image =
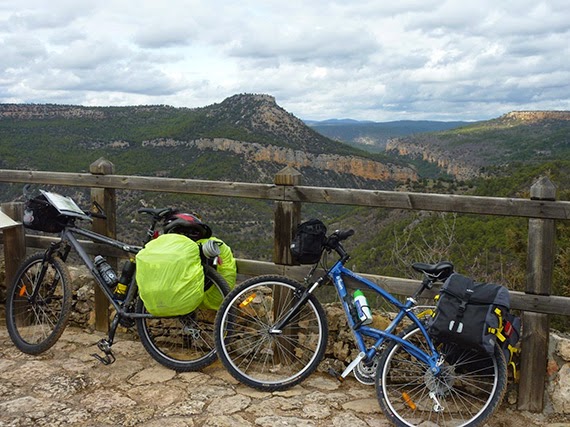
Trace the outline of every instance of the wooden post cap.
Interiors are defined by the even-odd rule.
[[[543,200],[554,201],[556,198],[556,187],[554,183],[547,177],[543,176],[538,179],[530,188],[530,196],[531,200]]]
[[[101,157],[95,161],[90,165],[89,170],[91,174],[102,175],[111,175],[115,173],[115,168],[114,164],[105,158]]]
[[[300,185],[302,176],[301,173],[291,166],[287,166],[281,170],[275,175],[274,180],[275,185]]]

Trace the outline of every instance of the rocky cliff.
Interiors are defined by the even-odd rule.
[[[458,154],[444,146],[437,144],[432,141],[419,141],[415,139],[401,138],[397,138],[388,140],[386,147],[386,151],[396,152],[399,156],[408,156],[418,158],[433,163],[450,175],[459,180],[466,180],[475,178],[481,175],[481,168],[483,164],[478,162],[468,154],[472,150],[467,150],[466,154]]]
[[[282,147],[233,140],[225,138],[203,138],[190,141],[181,141],[169,139],[159,139],[143,141],[142,147],[193,147],[202,150],[222,151],[229,152],[243,156],[250,162],[269,162],[301,169],[309,167],[325,171],[331,171],[343,174],[350,174],[362,178],[372,180],[395,181],[418,180],[417,172],[409,167],[386,164],[368,159],[352,156],[346,156],[335,154],[319,154]],[[124,146],[124,142],[111,143],[116,147],[119,143]]]
[[[44,169],[49,166],[63,171],[56,162],[69,155],[66,165],[74,165],[96,150],[98,156],[121,160],[132,168],[124,173],[173,175],[192,172],[194,178],[245,180],[266,180],[285,165],[304,170],[311,176],[324,176],[323,171],[335,173],[333,181],[320,183],[325,185],[342,186],[344,180],[350,187],[367,181],[367,185],[377,186],[377,181],[401,182],[418,180],[416,171],[402,162],[386,161],[319,134],[293,115],[277,105],[275,98],[264,94],[242,94],[232,96],[217,104],[195,109],[161,106],[101,107],[0,104],[0,150],[3,144],[13,154],[14,164],[7,163],[4,167]],[[46,146],[53,152],[60,151],[47,166],[40,163]],[[177,149],[172,153],[162,150],[159,154],[151,150],[170,147]],[[239,156],[230,160],[227,156],[215,156],[216,152]],[[211,170],[228,172],[214,177]],[[16,151],[25,145],[27,150],[21,155]],[[258,171],[244,177],[242,171]],[[234,168],[230,171],[227,167],[233,159]],[[197,150],[204,159],[196,159]],[[204,169],[208,169],[208,175],[200,175]],[[184,171],[180,173],[180,165],[186,165]]]
[[[529,122],[539,122],[547,120],[557,120],[570,121],[570,111],[514,111],[501,116],[501,119],[507,121],[512,120],[516,121]]]
[[[562,158],[567,155],[566,150],[570,128],[570,111],[513,111],[495,119],[476,123],[452,130],[392,139],[387,142],[386,150],[404,156],[420,158],[436,165],[458,180],[467,180],[483,175],[487,166],[500,166],[515,162],[525,163]]]

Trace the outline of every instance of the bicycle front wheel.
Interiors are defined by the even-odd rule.
[[[324,354],[327,345],[328,329],[325,312],[317,299],[312,295],[285,326],[279,331],[272,331],[274,325],[287,314],[298,301],[305,288],[296,281],[280,276],[259,276],[251,279],[236,287],[224,301],[216,318],[216,344],[219,358],[233,377],[244,384],[265,391],[285,390],[302,381],[316,369]]]
[[[400,426],[433,425],[455,427],[462,427],[482,425],[493,413],[501,402],[506,389],[507,373],[506,364],[503,353],[498,344],[493,355],[449,344],[442,344],[437,348],[445,358],[441,371],[438,375],[431,372],[428,366],[410,355],[400,343],[392,342],[385,351],[379,364],[376,379],[377,396],[382,410],[395,425]],[[418,327],[414,325],[404,333],[404,339],[413,343],[424,351],[428,351],[426,339]]]
[[[191,313],[169,318],[153,317],[136,319],[137,329],[141,342],[148,353],[159,363],[169,368],[180,372],[197,371],[213,363],[216,359],[216,354],[214,342],[214,325],[216,310],[202,305]],[[205,277],[205,288],[208,293],[210,301],[221,301],[230,291],[229,286],[223,277],[212,267],[206,265],[204,269]],[[147,313],[143,301],[139,298],[136,308],[136,313]]]
[[[38,354],[46,351],[55,344],[65,329],[70,313],[72,301],[71,279],[67,268],[61,259],[55,256],[44,262],[44,253],[39,253],[31,256],[24,261],[19,269],[13,282],[7,292],[6,309],[6,326],[10,337],[15,346],[22,352],[30,354]]]

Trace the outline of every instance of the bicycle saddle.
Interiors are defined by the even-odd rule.
[[[418,263],[412,264],[412,268],[417,271],[425,274],[430,276],[434,279],[443,281],[448,277],[454,272],[454,267],[452,263],[448,261],[442,261],[436,264]]]

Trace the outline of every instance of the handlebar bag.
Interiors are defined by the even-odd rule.
[[[202,303],[204,296],[204,273],[198,244],[187,237],[179,234],[164,234],[149,242],[136,256],[136,279],[139,289],[139,293],[147,311],[153,315],[162,317],[183,315],[192,312]]]
[[[477,348],[488,353],[493,354],[496,342],[502,335],[510,305],[509,290],[501,285],[485,283],[477,283],[465,276],[454,272],[444,283],[439,294],[433,316],[428,321],[428,332],[436,343],[455,343],[464,347]]]
[[[326,233],[327,229],[323,222],[317,219],[311,219],[298,225],[290,247],[291,254],[294,260],[301,264],[314,264],[319,262],[324,248],[323,247],[326,237]]]
[[[235,287],[237,275],[237,264],[230,247],[220,239],[216,237],[211,237],[208,239],[203,239],[196,241],[200,245],[205,244],[207,241],[212,240],[219,246],[220,252],[216,269],[225,280],[231,289]],[[217,310],[220,306],[223,300],[223,295],[214,286],[205,289],[203,301],[200,307],[206,309]]]
[[[65,217],[50,203],[49,203],[44,195],[41,194],[26,201],[24,209],[23,223],[24,227],[34,230],[52,233],[59,233],[64,229],[65,223]]]

